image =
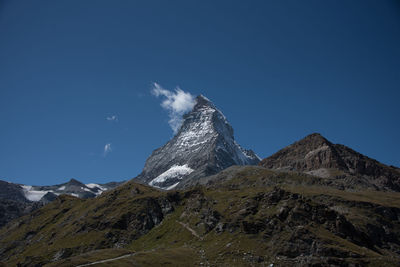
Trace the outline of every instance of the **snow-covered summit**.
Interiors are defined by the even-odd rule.
[[[191,112],[188,113],[183,116],[183,122],[178,132],[167,144],[153,152],[151,156],[147,159],[143,172],[137,177],[139,181],[145,183],[165,189],[169,189],[173,186],[180,187],[186,179],[195,179],[202,176],[214,174],[232,165],[250,165],[259,163],[259,159],[252,151],[243,149],[234,141],[233,129],[221,111],[206,97],[199,95],[196,99],[196,103]],[[174,166],[186,166],[192,170],[192,172],[179,174],[172,176],[156,184],[153,181],[158,177],[172,168]]]

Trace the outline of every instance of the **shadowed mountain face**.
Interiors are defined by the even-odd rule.
[[[303,172],[321,177],[330,178],[347,179],[349,182],[348,186],[358,186],[369,187],[381,190],[389,190],[400,191],[400,169],[392,166],[388,166],[361,154],[343,145],[337,144],[333,144],[319,134],[314,133],[295,143],[281,150],[269,157],[261,161],[259,164],[264,167],[271,169],[286,170]]]
[[[22,187],[20,185],[0,180],[0,199],[6,199],[21,202],[28,202],[28,201],[23,193]]]
[[[116,187],[123,182],[113,182],[105,184],[84,184],[72,178],[69,182],[57,185],[47,186],[33,186],[16,184],[0,180],[0,227],[1,227],[10,221],[21,216],[29,213],[56,199],[58,195],[66,194],[81,198],[92,198],[97,196],[106,191]]]
[[[252,151],[243,149],[238,145],[234,139],[233,130],[223,114],[218,110],[210,100],[201,95],[196,98],[196,104],[191,112],[185,115],[183,123],[179,131],[167,144],[153,152],[146,162],[142,173],[136,178],[139,182],[163,189],[181,188],[188,184],[191,180],[216,173],[232,165],[253,165],[258,163],[259,159]]]
[[[23,215],[27,214],[33,210],[41,206],[40,204],[34,203],[28,200],[23,193],[22,187],[19,185],[2,181],[0,179],[0,227],[1,227],[10,221]]]

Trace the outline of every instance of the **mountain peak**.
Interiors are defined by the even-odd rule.
[[[84,184],[79,181],[73,178],[71,178],[69,182],[67,184],[71,185],[75,185],[80,186]]]
[[[311,149],[315,149],[323,145],[329,146],[333,144],[330,142],[324,137],[319,133],[313,133],[308,135],[294,144],[292,145],[302,146],[306,146]]]
[[[308,135],[304,138],[302,139],[313,140],[318,140],[322,141],[329,142],[328,140],[319,133],[313,133]]]
[[[154,151],[148,159],[142,172],[138,177],[139,181],[164,189],[171,189],[178,185],[182,180],[192,178],[213,174],[232,165],[247,165],[256,164],[260,161],[255,154],[240,147],[234,139],[233,130],[223,114],[215,106],[209,99],[202,95],[196,96],[196,103],[192,111],[184,115],[182,125],[177,134],[164,146]]]
[[[200,94],[200,95],[197,96],[195,100],[196,102],[195,107],[194,105],[193,111],[198,110],[205,107],[209,107],[215,109],[215,105],[206,97]]]
[[[198,101],[202,101],[211,102],[208,98],[201,94],[197,96],[196,99]]]
[[[259,164],[267,168],[278,169],[308,171],[320,168],[335,168],[342,169],[343,164],[332,143],[330,142],[319,133],[313,133],[300,140],[284,148],[267,158],[261,161]]]
[[[320,133],[314,132],[316,133],[312,133],[306,136],[305,138],[322,139],[320,138],[325,139]]]
[[[258,165],[271,169],[276,169],[303,172],[326,178],[340,174],[339,177],[356,181],[353,183],[361,183],[365,186],[372,186],[370,187],[400,191],[400,173],[397,169],[386,166],[343,145],[333,144],[321,135],[317,133],[313,133],[298,141],[282,149],[269,157],[262,160]]]

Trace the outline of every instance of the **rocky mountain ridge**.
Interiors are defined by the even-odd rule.
[[[385,165],[358,153],[346,146],[333,144],[319,134],[312,134],[265,159],[257,166],[252,166],[257,160],[256,155],[243,149],[234,141],[233,131],[220,111],[206,98],[198,97],[196,107],[188,113],[178,134],[164,146],[154,151],[147,161],[142,174],[120,186],[105,192],[94,198],[77,198],[66,194],[58,196],[49,204],[9,223],[0,230],[0,259],[11,266],[75,266],[112,261],[115,266],[286,266],[400,266],[400,193],[398,189],[398,168]],[[95,186],[84,185],[72,179],[68,186],[58,185],[54,187],[28,188],[33,196],[39,190],[47,198],[60,191],[84,190]],[[26,192],[17,190],[14,201],[27,201]],[[6,185],[6,193],[18,189],[16,185]]]
[[[104,184],[84,184],[75,179],[71,179],[69,182],[61,184],[49,186],[35,186],[16,184],[0,180],[0,227],[1,227],[10,221],[21,216],[29,213],[56,199],[60,195],[65,194],[80,198],[92,198],[97,196],[106,191],[114,188],[123,183],[121,182],[112,182]]]
[[[352,192],[312,184],[313,176],[301,173],[272,170],[257,166],[233,166],[219,173],[221,179],[212,179],[213,183],[186,190],[163,191],[131,181],[94,199],[78,199],[64,194],[48,205],[0,229],[0,258],[12,266],[73,266],[125,256],[112,262],[116,266],[157,266],[163,264],[217,266],[221,265],[238,266],[342,266],[397,266],[400,262],[400,194],[395,192],[362,191]]]
[[[214,174],[232,165],[252,165],[257,164],[260,160],[253,151],[243,149],[236,143],[233,133],[233,129],[221,111],[219,111],[211,101],[200,94],[196,99],[196,103],[192,111],[183,116],[183,122],[178,132],[172,139],[159,149],[156,149],[146,161],[144,168],[141,174],[136,178],[139,182],[163,189],[170,190],[174,188],[182,188],[186,181]]]
[[[325,178],[334,178],[338,180],[348,181],[343,185],[349,188],[360,186],[371,188],[378,190],[387,190],[400,191],[400,169],[393,166],[388,166],[355,151],[350,148],[340,144],[334,144],[329,141],[318,133],[314,133],[282,149],[269,157],[262,160],[259,165],[269,169],[302,172]]]

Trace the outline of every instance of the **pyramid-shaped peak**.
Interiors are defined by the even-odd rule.
[[[70,185],[76,185],[80,186],[83,185],[81,182],[73,178],[72,177],[68,183]]]
[[[291,151],[295,151],[295,153],[299,153],[301,150],[301,153],[307,153],[312,150],[318,149],[322,147],[329,148],[327,147],[332,147],[333,144],[320,134],[318,133],[313,133],[308,135],[302,139],[283,149],[284,150],[288,152]]]
[[[208,98],[201,94],[197,96],[196,99],[198,101],[211,102]]]
[[[233,129],[225,117],[208,98],[202,95],[196,97],[196,103],[192,111],[184,115],[182,124],[177,134],[166,144],[162,147],[155,150],[147,160],[144,169],[137,179],[140,181],[156,187],[169,190],[176,187],[179,183],[185,179],[195,179],[216,173],[221,170],[233,165],[251,165],[259,163],[259,158],[253,153],[244,149],[237,144],[233,135]]]
[[[270,156],[262,160],[259,164],[265,168],[303,172],[325,178],[330,178],[341,179],[340,184],[342,181],[352,188],[358,183],[363,187],[380,188],[385,190],[389,189],[391,190],[400,191],[400,177],[398,169],[387,166],[357,152],[346,146],[332,143],[318,133],[313,133],[298,141],[282,149]]]
[[[200,94],[196,98],[196,103],[194,107],[194,110],[196,110],[200,108],[206,107],[210,107],[215,109],[215,107],[213,103],[206,97]]]
[[[282,149],[269,157],[262,160],[260,164],[265,167],[275,169],[283,169],[301,171],[306,171],[315,170],[321,168],[330,168],[343,169],[343,163],[335,148],[335,145],[330,142],[319,133],[313,133],[300,140]]]
[[[307,136],[299,141],[299,143],[302,142],[311,142],[316,143],[314,142],[323,143],[331,143],[328,140],[319,133],[314,133],[307,135]]]
[[[307,137],[305,138],[322,139],[320,138],[325,139],[320,133],[314,132],[316,133],[312,133],[306,136]]]

